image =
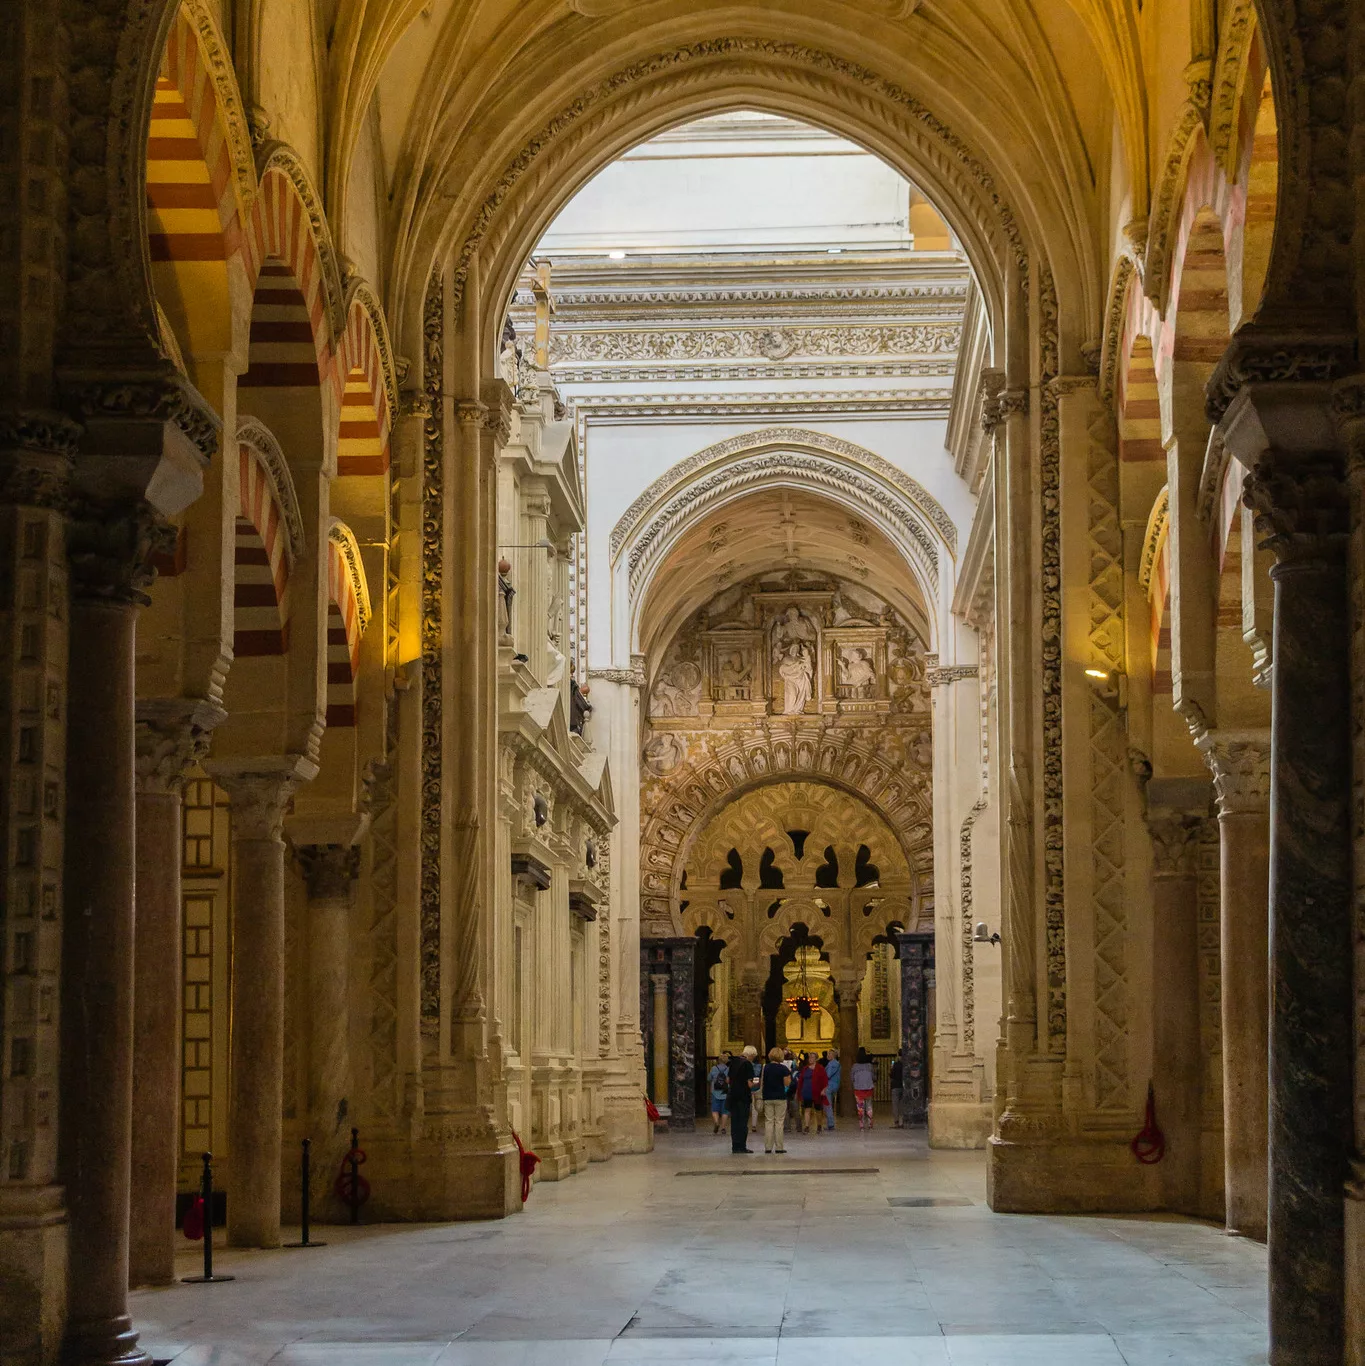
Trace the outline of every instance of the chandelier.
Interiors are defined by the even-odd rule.
[[[808,1020],[821,1011],[821,1005],[811,990],[807,972],[805,959],[798,950],[799,962],[799,975],[794,984],[796,989],[793,995],[785,998],[786,1004],[803,1020]]]

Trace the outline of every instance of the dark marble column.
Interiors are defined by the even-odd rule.
[[[1157,1170],[1163,1208],[1193,1215],[1199,1209],[1202,1063],[1199,1021],[1197,849],[1203,814],[1162,806],[1153,801],[1153,792],[1163,780],[1153,778],[1148,788],[1150,806],[1147,821],[1153,848],[1153,988],[1151,1001],[1153,1038],[1152,1081],[1159,1124],[1166,1139],[1166,1153]],[[1207,783],[1194,784],[1207,792]]]
[[[128,1310],[133,1054],[135,838],[134,642],[137,610],[151,576],[146,570],[158,521],[145,503],[138,510],[101,510],[75,526],[68,546],[72,566],[63,945],[62,949],[60,1170],[68,1207],[68,1304],[63,1359],[81,1366],[137,1366],[150,1360],[138,1346]]]
[[[696,940],[691,938],[672,940],[669,952],[670,964],[669,1016],[670,1024],[669,1059],[669,1082],[670,1127],[690,1131],[694,1128],[696,1115],[695,1076],[695,970]]]
[[[904,1122],[915,1125],[927,1123],[930,1092],[930,1068],[928,998],[929,979],[934,964],[933,935],[926,933],[906,933],[898,936],[901,970],[901,1005],[903,1084],[902,1113]]]
[[[1275,553],[1271,784],[1270,917],[1271,946],[1269,1243],[1271,1362],[1276,1366],[1339,1366],[1345,1353],[1344,1191],[1348,1182],[1352,1144],[1353,1060],[1351,750],[1346,557],[1349,525],[1343,459],[1332,451],[1327,397],[1308,384],[1242,388],[1223,421],[1230,448],[1253,469],[1245,492],[1263,542]]]

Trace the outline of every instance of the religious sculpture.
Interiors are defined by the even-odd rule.
[[[798,641],[787,646],[778,667],[778,672],[783,684],[783,715],[797,715],[803,712],[811,698],[813,678],[813,663],[807,647]]]
[[[655,717],[679,717],[696,715],[701,695],[702,676],[699,666],[690,660],[680,660],[660,673],[651,693],[650,714]]]
[[[851,650],[841,650],[837,659],[841,684],[848,688],[852,697],[869,698],[873,696],[877,679],[876,671],[866,648],[856,647]]]

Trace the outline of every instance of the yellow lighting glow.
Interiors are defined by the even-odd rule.
[[[1084,671],[1088,677],[1094,678],[1102,680],[1107,680],[1110,676],[1108,672],[1103,670],[1093,668],[1089,668]]]

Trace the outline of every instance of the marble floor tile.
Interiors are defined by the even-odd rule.
[[[704,1362],[730,1366],[1199,1366],[1265,1366],[1265,1249],[1198,1221],[1171,1218],[996,1215],[985,1204],[984,1160],[980,1153],[929,1153],[920,1134],[874,1131],[792,1141],[791,1166],[771,1177],[730,1176],[726,1138],[664,1135],[653,1154],[596,1165],[567,1182],[540,1184],[519,1217],[487,1224],[319,1228],[329,1245],[314,1252],[220,1250],[219,1266],[239,1279],[220,1287],[171,1286],[132,1294],[134,1320],[157,1359],[190,1366],[606,1366]],[[194,1248],[180,1257],[192,1271]]]

